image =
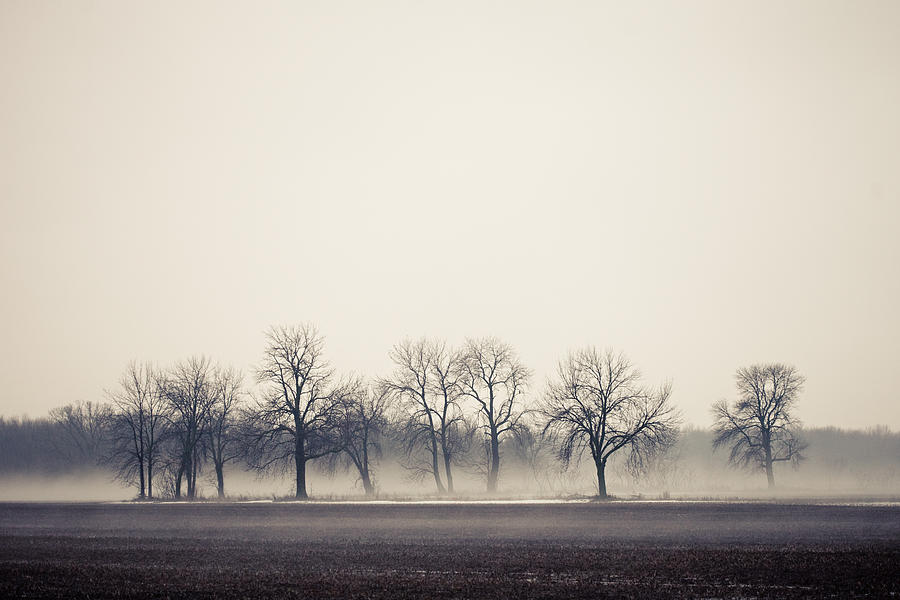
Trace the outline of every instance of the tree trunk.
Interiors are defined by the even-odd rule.
[[[308,499],[306,487],[306,462],[304,438],[301,433],[296,436],[295,455],[296,477],[296,489],[295,498],[304,500]]]
[[[184,469],[183,463],[176,472],[175,483],[175,499],[181,499],[182,480]]]
[[[454,492],[453,482],[451,468],[451,456],[444,450],[443,455],[447,485],[447,492],[451,494]]]
[[[216,463],[215,468],[217,480],[217,484],[218,498],[222,499],[225,497],[224,490],[224,480],[223,465],[220,463]]]
[[[500,461],[499,450],[499,440],[496,430],[492,429],[490,442],[491,448],[491,460],[488,474],[487,491],[490,493],[497,492]]]
[[[772,490],[775,486],[773,468],[773,463],[771,450],[770,437],[769,435],[764,434],[763,441],[765,456],[765,469],[767,477],[768,488]]]
[[[373,485],[371,482],[370,476],[367,468],[364,468],[361,473],[361,477],[365,495],[370,496],[374,495],[375,490]]]
[[[362,459],[360,473],[364,489],[365,495],[368,496],[374,495],[374,486],[371,481],[369,470],[368,445],[368,437],[367,433],[363,440],[362,455]]]
[[[775,483],[773,469],[773,464],[771,460],[767,460],[765,467],[767,479],[768,487],[770,490],[775,488]]]
[[[144,435],[143,410],[139,417],[139,433],[137,442],[138,450],[138,461],[140,485],[140,499],[145,499],[145,470],[146,454],[144,446]]]
[[[439,493],[445,493],[445,488],[442,482],[439,469],[438,457],[437,440],[432,427],[430,435],[431,439],[432,470],[435,482]]]
[[[139,496],[140,500],[145,498],[145,478],[144,463],[143,459],[139,459],[139,485],[140,489]]]
[[[192,477],[193,473],[193,467],[191,459],[190,453],[187,453],[184,460],[186,461],[184,468],[185,475],[187,487],[187,498],[192,501],[194,497],[194,489]]]
[[[595,463],[598,482],[598,497],[601,499],[607,499],[608,497],[605,475],[605,460],[601,459],[595,459]]]
[[[153,466],[152,462],[148,460],[147,469],[147,495],[148,499],[153,499],[153,489],[152,485],[153,471],[152,473]]]
[[[195,451],[192,461],[193,474],[192,479],[192,499],[196,497],[197,493],[197,484],[201,461],[198,455],[199,453]]]

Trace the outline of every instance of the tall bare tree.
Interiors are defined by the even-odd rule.
[[[207,357],[194,357],[176,363],[160,381],[162,393],[169,403],[170,425],[176,454],[177,466],[175,473],[174,492],[176,497],[181,497],[181,483],[183,477],[187,484],[187,498],[192,499],[196,498],[198,477],[200,473],[204,456],[204,447],[210,415],[215,401],[213,383],[215,367]]]
[[[559,364],[556,377],[550,381],[539,410],[544,422],[543,431],[557,447],[559,457],[566,467],[588,449],[595,465],[599,498],[607,498],[606,467],[611,456],[620,451],[628,452],[627,464],[633,472],[640,470],[652,456],[668,449],[676,440],[678,416],[670,401],[671,386],[667,384],[655,389],[642,385],[640,373],[624,355],[610,351],[599,352],[594,348],[587,348],[571,354]]]
[[[223,498],[225,494],[224,487],[224,468],[226,464],[239,458],[243,452],[240,443],[239,421],[243,396],[242,385],[243,377],[240,372],[232,368],[217,368],[214,373],[211,384],[212,400],[208,416],[206,450],[213,463],[216,476],[218,498]]]
[[[375,462],[382,454],[381,444],[387,420],[387,413],[395,399],[395,394],[389,387],[382,385],[369,386],[361,379],[357,378],[344,385],[341,392],[342,404],[341,431],[343,454],[358,472],[366,496],[374,495],[376,488],[373,474]]]
[[[487,492],[497,491],[501,456],[500,447],[505,436],[517,428],[525,412],[522,399],[531,375],[530,370],[522,364],[512,347],[493,337],[477,339],[467,339],[460,363],[461,375],[459,381],[461,393],[472,400],[477,406],[488,453]]]
[[[156,467],[160,464],[167,426],[167,403],[161,392],[158,375],[151,364],[133,362],[128,365],[125,373],[121,376],[118,389],[107,393],[114,407],[110,434],[111,443],[109,460],[116,466],[119,477],[126,481],[137,481],[140,498],[154,498],[153,485]]]
[[[414,341],[407,339],[394,346],[390,354],[391,359],[395,365],[395,371],[390,378],[381,380],[382,385],[398,394],[406,410],[406,421],[404,432],[408,456],[414,457],[420,448],[424,448],[428,456],[428,466],[413,465],[419,473],[429,473],[433,478],[438,492],[443,494],[446,490],[440,472],[436,416],[437,412],[431,402],[432,398],[430,393],[433,389],[430,379],[433,373],[434,350],[431,343],[424,338]]]
[[[457,456],[468,451],[471,445],[473,431],[468,422],[460,403],[463,393],[460,381],[463,374],[461,353],[447,346],[446,342],[434,342],[430,345],[431,359],[431,368],[430,387],[435,399],[431,405],[437,427],[448,493],[454,493],[452,466]]]
[[[257,381],[262,387],[262,391],[250,413],[249,456],[250,465],[258,469],[266,470],[276,466],[294,465],[296,480],[296,498],[308,499],[306,483],[307,462],[341,451],[342,447],[340,434],[341,398],[332,387],[333,372],[323,355],[324,339],[311,324],[292,327],[273,327],[267,333],[267,345],[262,363],[256,373]]]
[[[773,488],[775,484],[773,465],[779,462],[790,462],[796,465],[804,458],[803,453],[807,446],[800,435],[800,422],[794,418],[793,412],[798,396],[804,387],[805,379],[795,367],[778,363],[770,363],[741,368],[736,371],[736,380],[739,397],[732,407],[724,399],[714,404],[712,409],[715,419],[713,448],[730,447],[730,463],[740,466],[758,468],[765,471],[769,488]]]

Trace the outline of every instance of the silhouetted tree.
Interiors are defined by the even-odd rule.
[[[253,467],[264,471],[278,465],[294,465],[296,478],[296,498],[307,499],[306,470],[307,462],[341,451],[340,425],[341,409],[340,397],[331,386],[333,373],[323,356],[324,340],[313,325],[305,324],[298,327],[273,327],[267,334],[267,344],[263,361],[256,374],[258,383],[262,386],[261,394],[249,413],[248,462]]]
[[[431,365],[430,389],[435,398],[431,405],[437,428],[448,493],[454,493],[452,466],[458,454],[465,454],[471,447],[473,429],[469,424],[460,403],[463,396],[463,391],[460,382],[463,373],[461,353],[448,347],[445,342],[435,342],[430,345]]]
[[[341,406],[340,430],[342,441],[343,455],[357,470],[366,496],[374,495],[376,489],[373,475],[374,463],[382,454],[381,442],[387,422],[387,412],[395,400],[395,394],[388,386],[376,385],[370,388],[362,379],[354,379],[344,386],[340,392]]]
[[[107,393],[113,404],[110,431],[110,454],[107,459],[116,469],[118,477],[127,482],[137,481],[140,498],[153,498],[153,483],[156,467],[161,461],[163,444],[167,431],[167,402],[161,392],[158,375],[151,364],[131,362],[120,379],[118,389]]]
[[[739,398],[732,407],[724,400],[715,403],[712,408],[715,418],[713,448],[717,449],[723,446],[730,448],[730,463],[740,466],[758,468],[765,471],[769,489],[775,486],[773,465],[778,462],[792,462],[795,466],[804,458],[803,453],[807,446],[799,434],[800,424],[792,415],[798,394],[802,391],[805,379],[794,367],[778,363],[755,365],[739,369],[735,372]]]
[[[422,474],[428,473],[432,476],[439,494],[446,491],[440,472],[439,463],[437,410],[432,406],[430,393],[433,389],[430,379],[433,371],[434,351],[431,343],[424,338],[415,341],[405,340],[393,347],[390,356],[396,367],[391,378],[381,380],[382,385],[398,394],[406,411],[406,422],[403,428],[403,436],[406,443],[407,457],[414,458],[420,448],[424,448],[428,455],[428,466],[415,464],[412,469]]]
[[[207,440],[205,448],[215,470],[218,498],[224,498],[224,467],[226,463],[236,460],[243,454],[240,442],[240,428],[241,402],[243,397],[242,384],[243,378],[240,372],[232,368],[217,368],[214,373],[211,384],[212,401],[208,415],[208,424],[206,428]]]
[[[178,362],[161,380],[161,392],[168,402],[170,429],[174,441],[173,448],[177,458],[174,487],[175,497],[180,499],[182,477],[187,481],[187,498],[194,499],[197,494],[197,482],[201,469],[204,456],[204,447],[210,415],[216,399],[213,384],[215,368],[207,357],[193,357],[185,361]]]
[[[614,453],[625,450],[628,454],[628,466],[634,471],[640,470],[653,455],[669,448],[676,440],[678,417],[669,400],[671,387],[667,384],[655,390],[640,384],[640,373],[623,355],[608,351],[601,353],[592,347],[571,354],[559,364],[556,377],[549,384],[541,403],[540,411],[544,421],[543,431],[557,445],[559,457],[565,466],[588,449],[594,462],[600,499],[608,497],[605,472],[608,460]]]
[[[492,493],[497,490],[500,465],[500,447],[505,436],[517,428],[525,411],[520,405],[530,377],[530,372],[519,360],[512,347],[494,337],[477,339],[467,339],[460,362],[460,373],[459,384],[462,395],[471,399],[477,407],[487,451],[487,490]]]

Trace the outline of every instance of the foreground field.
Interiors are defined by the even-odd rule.
[[[900,506],[813,506],[770,504],[677,503],[545,504],[152,504],[0,504],[0,597],[189,598],[293,597],[298,598],[495,598],[518,597],[543,598],[754,598],[888,597],[900,594]]]

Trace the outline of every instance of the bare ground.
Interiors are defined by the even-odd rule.
[[[0,596],[68,598],[234,598],[257,597],[324,598],[823,598],[876,598],[900,596],[900,507],[716,503],[628,503],[596,504],[88,504],[0,504]]]

